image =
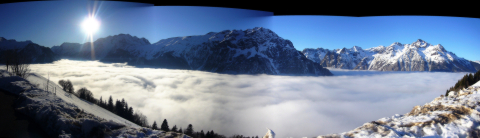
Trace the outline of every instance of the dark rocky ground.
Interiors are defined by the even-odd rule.
[[[0,126],[0,137],[7,137],[30,138],[46,138],[49,136],[42,130],[41,130],[40,126],[33,121],[33,120],[28,118],[24,115],[14,110],[14,102],[19,97],[0,89]]]

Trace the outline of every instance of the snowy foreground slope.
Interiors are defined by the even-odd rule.
[[[158,130],[152,130],[148,128],[141,127],[106,110],[94,104],[67,93],[62,90],[60,86],[56,85],[54,82],[50,82],[48,92],[44,90],[47,79],[34,73],[29,76],[26,80],[16,76],[12,76],[4,70],[0,70],[0,89],[1,89],[19,96],[15,104],[15,109],[35,120],[39,124],[41,125],[43,130],[52,137],[112,137],[149,137],[153,136],[158,137],[178,137],[187,138],[187,135],[172,133],[168,133]],[[52,93],[55,86],[56,88],[56,94]]]
[[[353,130],[338,134],[332,134],[324,136],[318,136],[318,138],[335,137],[480,137],[480,82],[458,92],[450,92],[448,97],[442,96],[435,98],[433,101],[422,106],[415,106],[410,113],[402,115],[397,114],[391,117],[382,118],[376,121],[369,122]]]

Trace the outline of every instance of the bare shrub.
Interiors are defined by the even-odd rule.
[[[91,91],[90,91],[84,87],[82,88],[77,91],[77,95],[78,97],[86,100],[90,102],[95,103],[95,100]]]
[[[27,56],[19,55],[17,49],[13,49],[15,50],[8,50],[3,53],[3,58],[7,68],[7,72],[11,72],[12,74],[23,78],[27,78],[29,75],[30,71],[31,71],[29,66],[30,64],[31,59]]]
[[[452,122],[454,120],[458,119],[457,116],[456,116],[452,114],[439,114],[441,115],[437,115],[439,116],[435,118],[435,121],[441,123],[439,124],[444,124]]]
[[[63,80],[59,80],[59,84],[62,88],[62,89],[68,93],[72,94],[73,92],[74,94],[74,90],[73,85],[68,79],[67,81]]]
[[[414,116],[423,114],[424,115],[429,114],[434,111],[451,111],[451,113],[446,113],[440,114],[435,118],[433,120],[422,122],[415,122],[402,125],[400,125],[400,127],[404,127],[423,126],[432,125],[436,123],[444,124],[449,123],[462,117],[462,116],[471,114],[474,110],[464,106],[457,106],[451,107],[453,106],[435,105],[426,105],[424,106],[417,106],[409,113],[406,115]]]

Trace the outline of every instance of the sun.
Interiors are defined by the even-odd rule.
[[[89,17],[87,18],[83,21],[82,26],[83,30],[89,35],[91,35],[97,31],[98,31],[99,27],[100,27],[100,23],[94,18],[93,17]]]

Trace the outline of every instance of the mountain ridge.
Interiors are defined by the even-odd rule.
[[[175,69],[184,69],[206,71],[219,73],[238,74],[261,74],[284,75],[312,75],[316,76],[333,75],[325,68],[305,58],[302,53],[297,51],[294,47],[292,42],[282,38],[272,31],[262,27],[256,27],[252,29],[240,30],[226,30],[219,32],[212,32],[202,35],[175,37],[160,40],[156,43],[150,44],[146,39],[124,34],[98,39],[93,42],[94,49],[91,49],[91,43],[86,43],[82,45],[69,46],[65,43],[59,46],[52,47],[52,51],[64,57],[92,60],[99,60],[103,62],[126,62],[130,65],[143,66],[144,65]]]
[[[340,68],[344,69],[363,70],[395,71],[431,71],[454,72],[474,72],[478,70],[478,68],[474,68],[473,62],[457,56],[453,53],[446,50],[441,44],[433,45],[419,38],[418,40],[410,44],[402,44],[398,42],[394,42],[389,46],[379,46],[366,49],[363,50],[361,47],[355,46],[351,48],[335,49],[332,50],[320,48],[315,49],[313,48],[305,48],[302,52],[307,58],[326,67]]]

